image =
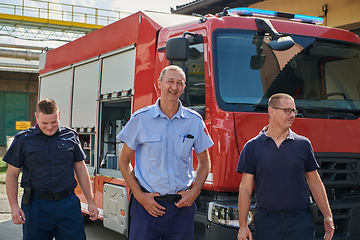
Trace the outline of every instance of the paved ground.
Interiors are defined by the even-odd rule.
[[[3,217],[2,215],[10,214],[10,207],[8,203],[6,192],[6,188],[5,181],[6,180],[5,175],[0,175],[0,223]],[[21,196],[21,192],[20,191],[19,197]]]
[[[18,240],[22,239],[22,226],[13,224],[11,217],[11,213],[6,193],[5,175],[0,175],[0,240]],[[96,222],[85,224],[85,229],[87,240],[99,240],[103,239],[112,240],[125,240],[125,237],[111,230],[104,228],[101,221],[96,221]],[[22,194],[22,188],[19,192],[19,204],[20,202],[20,198]]]
[[[12,222],[11,218],[11,214],[10,207],[8,203],[7,195],[6,194],[5,175],[0,175],[0,239],[3,240],[10,240],[21,239],[22,235],[22,230],[21,226],[16,225]]]

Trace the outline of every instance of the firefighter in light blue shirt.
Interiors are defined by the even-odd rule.
[[[185,87],[185,75],[181,68],[174,66],[168,66],[162,71],[159,81],[159,87],[161,91],[161,96],[154,105],[146,107],[135,112],[130,120],[117,138],[125,143],[119,158],[119,166],[123,176],[133,192],[133,197],[130,212],[131,219],[129,239],[174,239],[193,239],[193,225],[196,206],[194,202],[199,194],[209,172],[210,166],[210,159],[207,149],[214,144],[208,134],[201,116],[193,110],[183,107],[179,99]],[[194,148],[198,161],[198,166],[195,178],[193,171],[192,151]],[[135,151],[135,169],[131,165],[131,159]]]

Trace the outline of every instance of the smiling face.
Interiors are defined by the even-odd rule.
[[[176,70],[168,69],[163,75],[159,81],[158,80],[159,87],[161,91],[161,101],[173,102],[175,101],[177,102],[180,96],[183,92],[185,87],[185,74],[182,72]]]
[[[41,112],[35,113],[35,115],[38,125],[40,129],[45,135],[50,136],[54,135],[58,129],[59,127],[60,112],[58,111],[53,112],[55,113],[49,114],[45,114]]]
[[[295,104],[293,100],[288,98],[279,98],[276,105],[277,108],[269,107],[270,122],[272,125],[285,130],[289,129],[292,125],[295,119],[295,114],[296,113],[292,112],[289,114],[290,115],[286,114],[284,109],[295,109]],[[283,109],[279,109],[279,108],[281,108]]]

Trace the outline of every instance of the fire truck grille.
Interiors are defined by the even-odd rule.
[[[320,167],[318,171],[324,184],[326,188],[330,188],[335,189],[343,188],[360,187],[360,153],[315,153],[316,160],[317,160]]]

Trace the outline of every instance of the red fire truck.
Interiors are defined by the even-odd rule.
[[[326,188],[336,226],[335,239],[360,239],[360,233],[360,66],[360,38],[352,32],[321,26],[321,18],[244,8],[226,9],[216,16],[195,17],[151,12],[138,12],[60,47],[42,54],[40,59],[39,98],[52,98],[58,103],[61,113],[61,125],[75,129],[78,133],[87,156],[86,162],[91,177],[95,200],[105,227],[127,236],[129,228],[129,201],[131,193],[118,168],[117,159],[123,143],[117,141],[116,136],[131,117],[131,113],[145,106],[153,104],[160,95],[157,80],[162,69],[169,64],[177,64],[187,71],[187,88],[181,98],[184,105],[200,113],[215,144],[210,150],[212,168],[201,193],[197,200],[198,211],[195,217],[195,239],[236,239],[238,224],[237,196],[241,175],[235,172],[240,152],[246,142],[257,134],[268,123],[267,106],[268,99],[273,93],[284,92],[293,96],[299,111],[292,128],[295,132],[310,138],[320,167],[319,172]],[[316,237],[321,240],[324,232],[322,217],[319,210],[316,225]],[[81,200],[83,213],[87,215],[87,203],[79,187],[75,191]],[[252,218],[255,210],[252,204],[247,223],[252,227]],[[194,171],[198,165],[194,158]]]

